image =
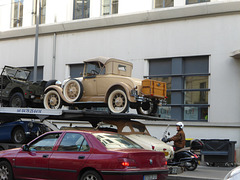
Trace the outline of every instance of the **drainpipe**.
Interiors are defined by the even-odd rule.
[[[53,52],[52,67],[52,79],[55,79],[55,71],[56,67],[55,69],[56,63],[56,33],[54,33],[53,36]]]
[[[37,0],[36,7],[37,11],[36,22],[36,26],[35,41],[35,47],[34,62],[34,69],[33,82],[36,82],[37,80],[37,69],[38,53],[38,41],[39,27],[39,23],[40,15],[39,17],[41,6],[41,0]]]

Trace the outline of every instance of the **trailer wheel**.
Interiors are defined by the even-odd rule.
[[[13,177],[13,173],[11,165],[6,161],[1,161],[0,164],[0,173],[1,171],[0,175],[0,179],[7,180],[11,180],[15,179]]]
[[[18,92],[17,92],[13,94],[10,99],[9,104],[10,107],[26,107],[26,102],[22,93]]]
[[[72,79],[68,81],[67,81],[63,88],[63,93],[65,98],[70,102],[75,102],[80,100],[83,94],[83,86],[81,82],[76,79]]]
[[[91,170],[87,171],[82,175],[80,180],[102,180],[101,176],[95,171]]]
[[[13,143],[22,144],[26,142],[26,136],[24,131],[23,128],[19,127],[18,127],[16,128],[15,128],[12,134],[12,139]]]
[[[129,107],[129,102],[126,94],[124,90],[120,89],[117,89],[113,90],[110,94],[108,98],[108,107],[111,112],[116,113],[123,113],[127,111]]]
[[[155,115],[157,112],[158,108],[158,104],[151,101],[152,102],[145,102],[140,104],[137,108],[137,112],[138,114],[147,115]]]
[[[44,102],[44,107],[47,109],[60,109],[62,106],[62,102],[60,96],[57,91],[53,90],[48,91],[44,96],[44,99],[43,104]]]

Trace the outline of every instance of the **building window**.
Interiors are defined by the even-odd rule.
[[[73,17],[74,20],[77,19],[89,18],[90,8],[90,0],[74,0],[74,4]]]
[[[41,1],[41,6],[39,16],[40,17],[39,20],[39,24],[45,24],[46,14],[46,0],[41,0],[40,3]],[[37,2],[38,1],[34,0],[34,11],[33,24],[36,24],[36,20],[37,10],[38,6],[36,6]]]
[[[208,56],[200,56],[196,57],[178,58],[167,59],[163,59],[149,60],[149,78],[166,82],[167,84],[167,104],[160,107],[158,113],[163,118],[170,118],[180,120],[203,121],[207,121],[208,115],[208,110],[210,106],[208,103],[208,92],[211,90],[208,88],[209,71],[209,63]]]
[[[104,15],[117,14],[118,12],[118,0],[102,0],[102,15]]]
[[[43,79],[43,73],[44,67],[42,66],[38,66],[37,69],[37,81],[42,81]],[[32,71],[31,72],[28,78],[29,81],[33,81],[34,71],[34,67],[19,67],[25,69]]]
[[[80,64],[73,64],[69,65],[70,69],[70,77],[72,78],[83,77],[84,64],[82,63]]]
[[[193,4],[206,2],[210,2],[210,0],[186,0],[186,4]]]
[[[174,3],[174,0],[155,0],[155,8],[160,8],[169,7],[173,7]]]
[[[24,0],[13,0],[12,3],[12,18],[11,27],[20,27],[22,26],[23,16],[23,4]]]

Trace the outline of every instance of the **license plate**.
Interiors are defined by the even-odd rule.
[[[157,180],[157,174],[152,174],[150,175],[144,175],[143,180]]]

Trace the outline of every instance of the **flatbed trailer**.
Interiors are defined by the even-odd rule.
[[[143,115],[126,113],[110,113],[105,111],[87,110],[75,110],[53,109],[31,108],[26,108],[4,107],[0,107],[0,121],[3,122],[8,122],[15,121],[19,119],[36,119],[38,120],[49,127],[50,129],[54,130],[58,130],[58,129],[55,125],[48,121],[49,120],[55,120],[67,122],[67,121],[71,122],[72,121],[86,121],[90,123],[93,127],[97,127],[98,123],[105,120],[114,120],[118,121],[125,120],[142,120],[161,121],[165,121],[170,119],[163,119],[158,117],[152,116]],[[9,149],[19,147],[23,146],[21,144],[7,143],[1,143],[0,141],[0,150]]]

